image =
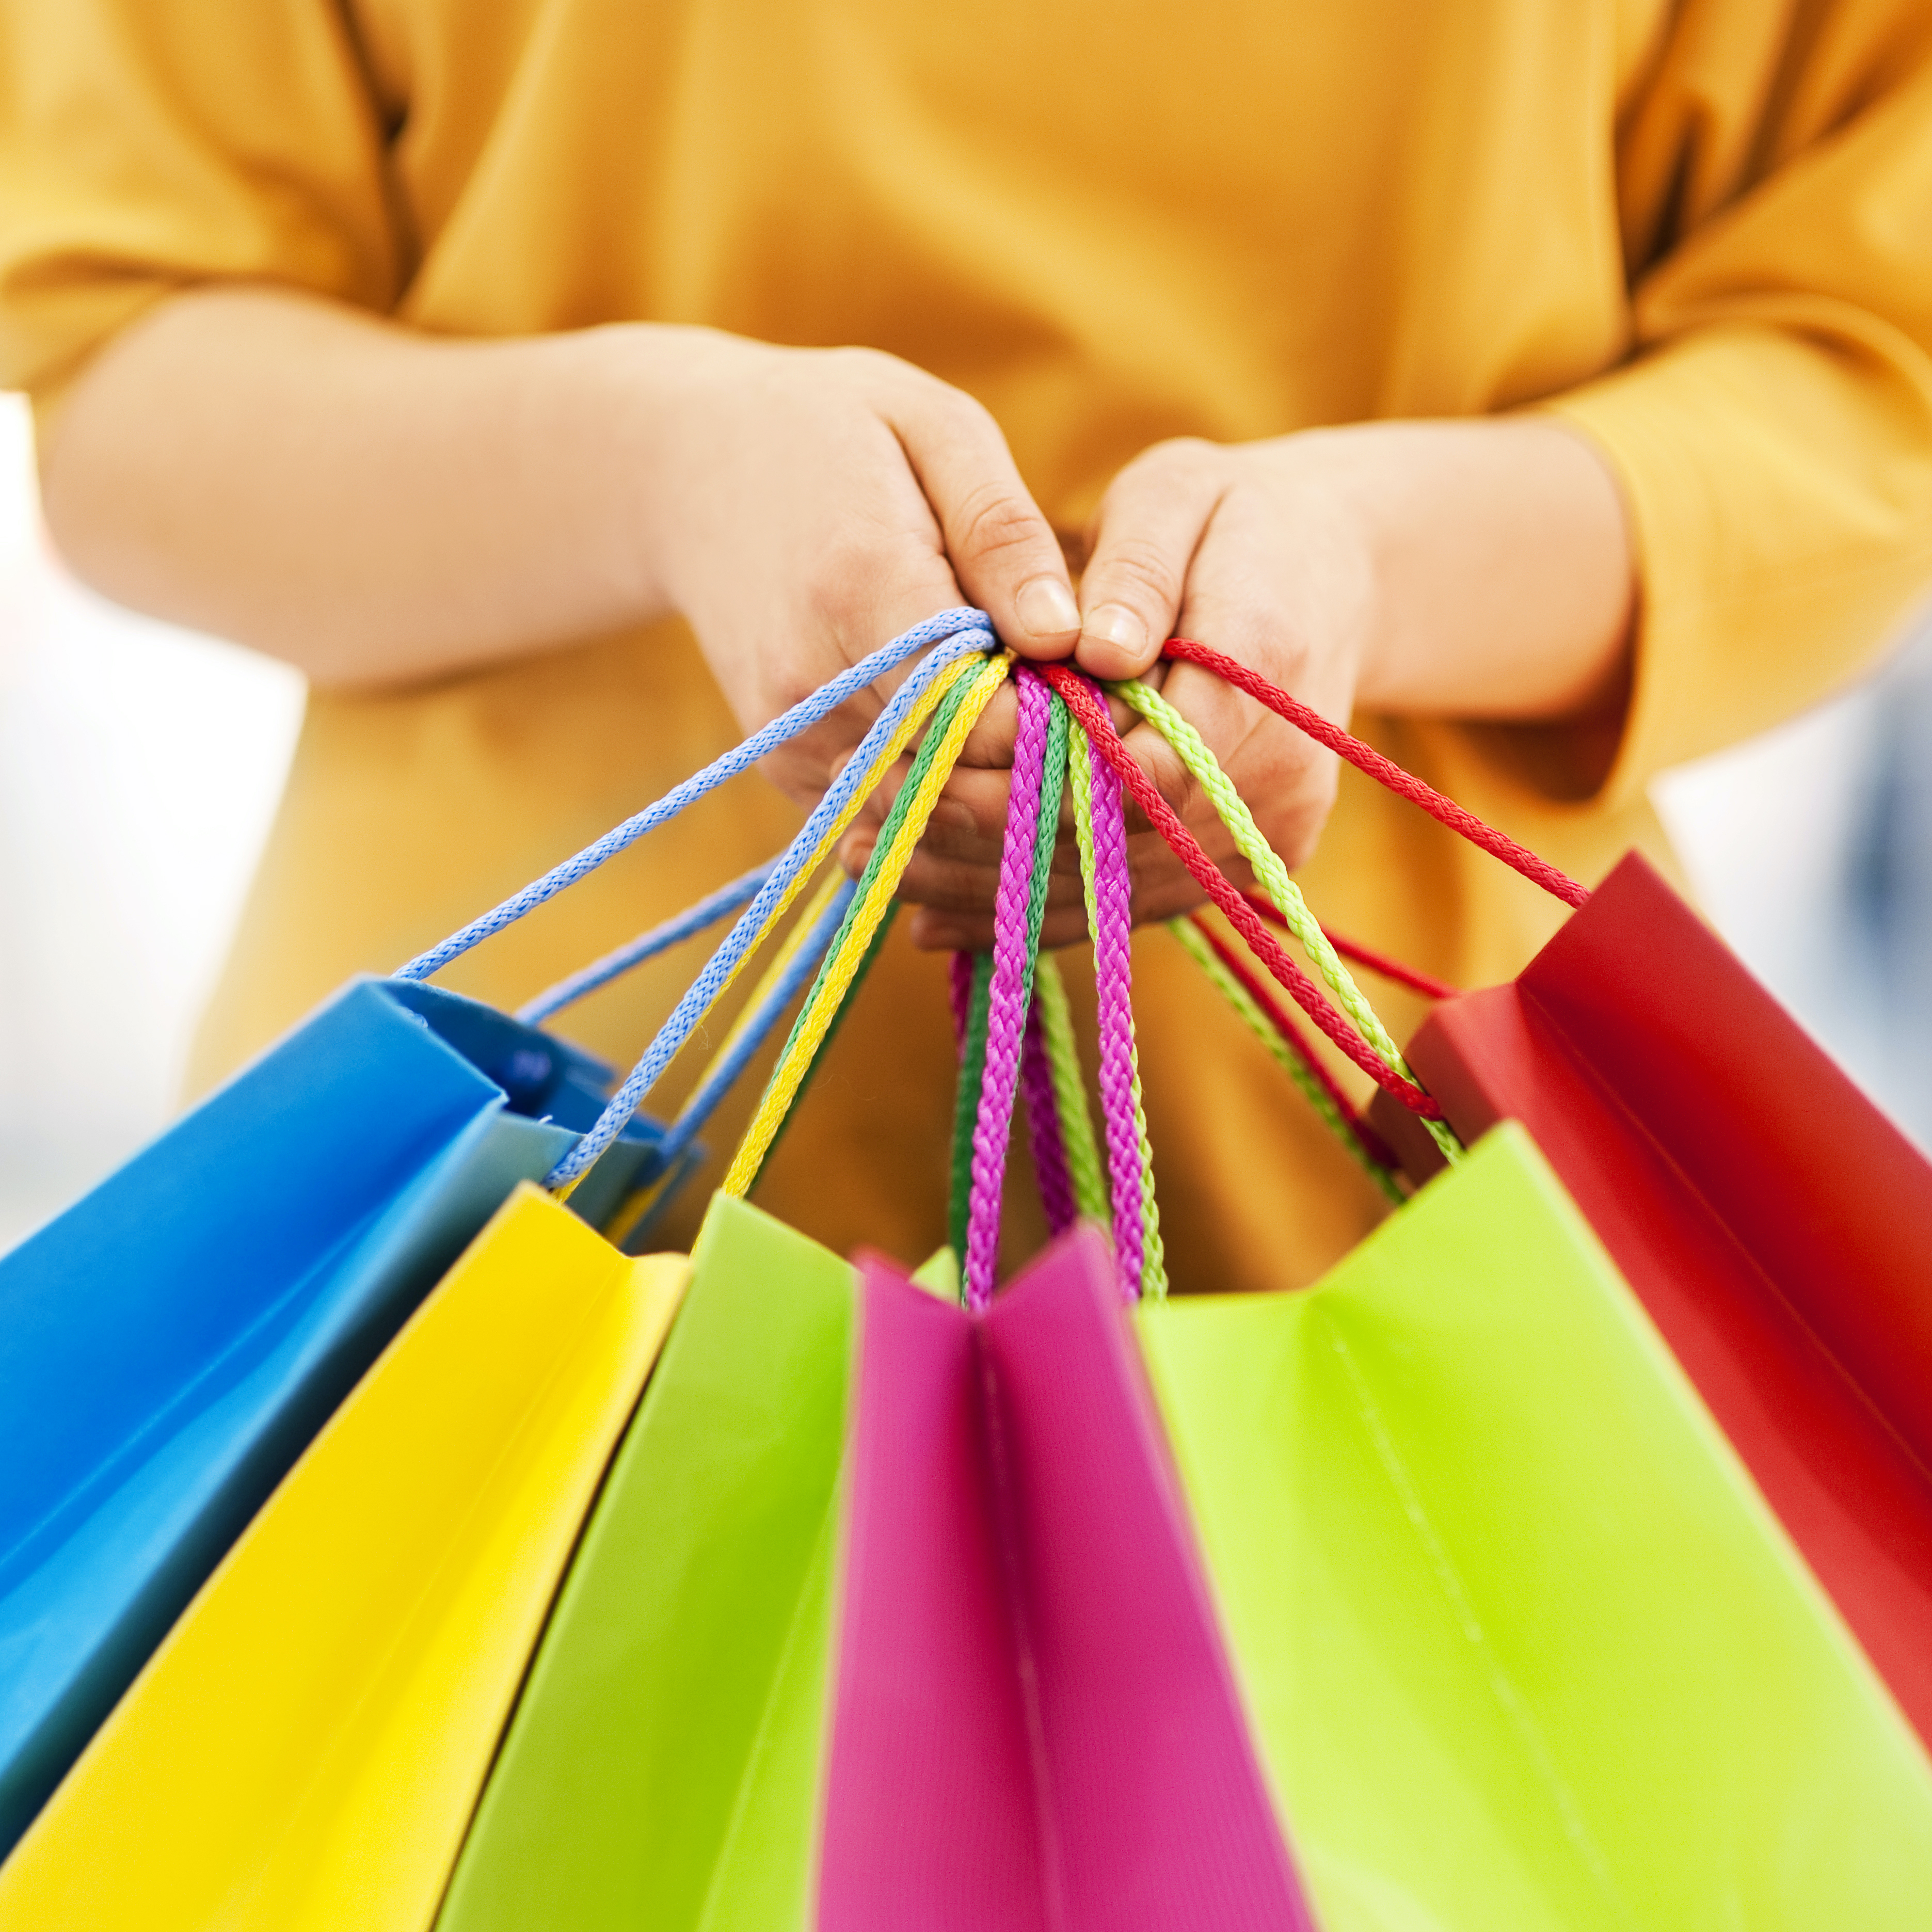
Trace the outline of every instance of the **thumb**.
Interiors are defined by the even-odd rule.
[[[1064,658],[1071,652],[1081,633],[1081,617],[1058,539],[1024,486],[998,426],[986,409],[963,392],[934,381],[901,392],[891,399],[888,416],[940,527],[947,555],[962,590],[991,616],[1000,640],[1022,655],[1033,658]]]

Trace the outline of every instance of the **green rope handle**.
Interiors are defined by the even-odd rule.
[[[849,1015],[861,989],[880,956],[899,909],[897,901],[890,903],[842,999],[815,1052],[791,1104],[772,1137],[750,1186],[754,1189],[765,1168],[796,1118],[800,1103],[810,1088],[829,1050]],[[794,1021],[794,1036],[809,1004],[809,1000]],[[793,1036],[788,1036],[788,1051]]]
[[[1251,1031],[1270,1052],[1334,1135],[1392,1203],[1400,1205],[1406,1199],[1391,1171],[1373,1158],[1336,1106],[1331,1096],[1267,1018],[1252,994],[1233,976],[1189,917],[1168,921],[1168,928]]]
[[[1130,1030],[1131,1088],[1142,1171],[1142,1193],[1144,1223],[1142,1288],[1144,1298],[1165,1299],[1168,1286],[1154,1185],[1150,1143],[1148,1130],[1138,1060],[1137,1043]],[[1076,721],[1070,721],[1069,767],[1075,806],[1076,835],[1079,851],[1084,896],[1090,932],[1099,932],[1100,920],[1096,886],[1097,866],[1093,827],[1093,803],[1090,740]]]
[[[970,1216],[974,1133],[986,1065],[994,956],[989,950],[975,954],[967,1026],[956,1089],[952,1141],[948,1220],[950,1245],[963,1270]]]
[[[1309,909],[1284,864],[1259,830],[1244,802],[1197,730],[1156,692],[1138,680],[1109,684],[1106,688],[1121,698],[1166,741],[1208,798],[1276,908],[1364,1039],[1389,1067],[1406,1079],[1414,1078],[1396,1044],[1352,979]],[[1424,1124],[1446,1158],[1454,1162],[1463,1152],[1460,1142],[1444,1123],[1424,1118]]]
[[[1043,953],[1038,962],[1035,995],[1054,1085],[1056,1108],[1078,1213],[1083,1218],[1106,1223],[1108,1215],[1108,1191],[1102,1174],[1064,980],[1053,954]]]
[[[1022,1007],[1030,1001],[1037,973],[1052,854],[1057,841],[1059,818],[1066,784],[1071,715],[1060,696],[1050,692],[1049,723],[1042,770],[1030,889],[1026,970],[1022,989]]]

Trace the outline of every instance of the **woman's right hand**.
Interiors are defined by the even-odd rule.
[[[1078,640],[1079,615],[1059,543],[1024,485],[994,418],[973,398],[896,358],[872,350],[778,348],[706,330],[651,330],[641,425],[647,453],[637,464],[636,522],[662,601],[685,614],[740,722],[748,730],[764,724],[902,631],[949,607],[971,602],[989,612],[1000,638],[1034,657],[1066,655]],[[768,760],[768,775],[802,806],[816,802],[882,702],[871,692]],[[997,712],[980,728],[998,737]]]

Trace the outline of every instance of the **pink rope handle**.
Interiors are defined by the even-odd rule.
[[[1088,755],[1091,780],[1096,924],[1093,936],[1098,1014],[1100,1085],[1110,1178],[1116,1262],[1124,1299],[1135,1301],[1141,1296],[1144,1270],[1146,1204],[1142,1197],[1143,1170],[1135,1102],[1131,962],[1131,885],[1120,782],[1089,730]],[[1069,674],[1069,681],[1080,685],[1090,706],[1100,708],[1093,687]]]
[[[1212,670],[1391,791],[1411,800],[1447,826],[1575,909],[1588,901],[1588,890],[1513,839],[1486,824],[1249,668],[1197,640],[1175,638],[1163,646],[1163,656]]]
[[[1435,1000],[1459,998],[1460,988],[1343,936],[1324,922],[1322,929],[1336,954],[1382,976]],[[1264,893],[1250,890],[1243,895],[1250,905],[1265,920],[1280,930],[1289,930],[1285,916]]]
[[[974,1130],[964,1272],[968,1306],[981,1310],[991,1305],[994,1286],[1004,1170],[1010,1134],[1026,1012],[1025,987],[1030,884],[1050,706],[1046,686],[1022,672],[1018,682],[1018,718],[994,919],[994,962],[990,986],[985,1066]]]

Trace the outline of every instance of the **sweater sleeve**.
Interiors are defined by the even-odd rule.
[[[381,115],[344,12],[326,0],[0,0],[0,387],[24,387],[44,408],[98,348],[163,296],[210,280],[272,280],[373,308],[390,305],[404,269]]]
[[[1619,138],[1619,190],[1632,284],[1633,355],[1623,367],[1545,405],[1598,444],[1622,480],[1640,558],[1641,605],[1630,711],[1605,802],[1632,796],[1656,770],[1766,729],[1848,682],[1874,661],[1932,580],[1932,26],[1918,4],[1847,4],[1784,9],[1751,0],[1694,1],[1682,9]]]

